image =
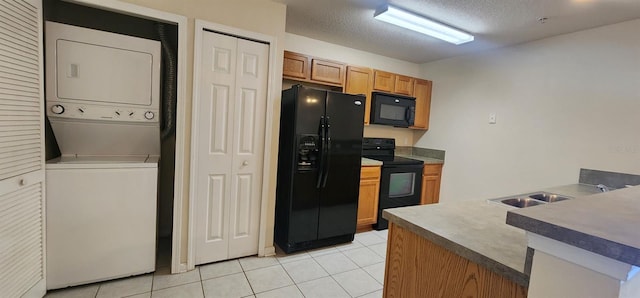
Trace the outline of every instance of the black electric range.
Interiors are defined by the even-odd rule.
[[[422,180],[423,161],[403,157],[395,156],[395,139],[387,138],[364,138],[362,156],[371,159],[382,161],[381,175],[378,210],[378,221],[373,227],[378,230],[386,229],[388,226],[388,221],[382,218],[382,210],[389,208],[408,206],[420,204]]]

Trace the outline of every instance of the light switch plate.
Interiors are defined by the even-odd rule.
[[[496,113],[490,113],[489,116],[489,124],[496,124]]]

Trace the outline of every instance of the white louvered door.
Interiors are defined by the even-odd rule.
[[[45,294],[44,225],[44,164],[42,50],[42,12],[40,0],[0,0],[0,297],[41,297]]]
[[[259,226],[263,163],[269,45],[225,35],[204,31],[202,37],[199,82],[194,108],[192,155],[195,203],[195,263],[200,264],[255,254],[258,250]]]

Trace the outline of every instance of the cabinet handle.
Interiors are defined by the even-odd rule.
[[[25,178],[23,178],[19,180],[19,185],[22,186],[26,186],[28,184],[28,180]]]
[[[249,164],[249,162],[247,161],[245,161],[241,164],[244,166],[250,165]]]

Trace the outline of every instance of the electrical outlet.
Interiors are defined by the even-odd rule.
[[[489,116],[489,124],[496,124],[496,113],[490,113]]]

